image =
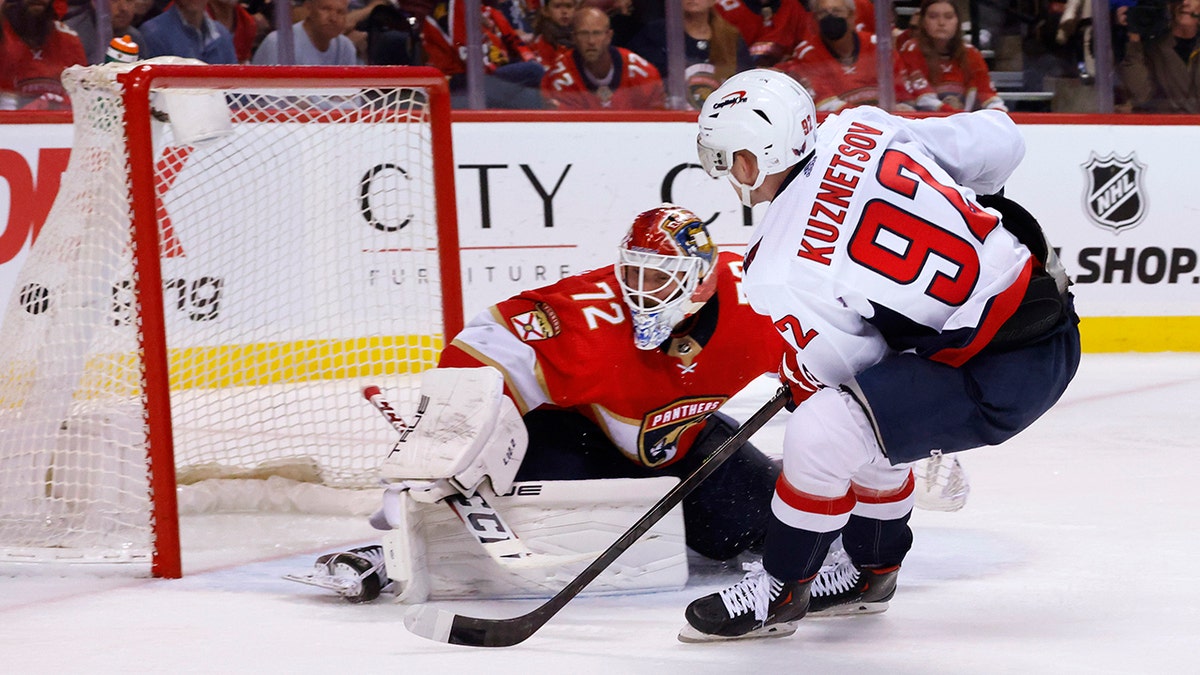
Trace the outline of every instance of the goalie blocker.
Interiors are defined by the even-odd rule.
[[[528,437],[523,421],[512,401],[504,395],[504,380],[499,371],[490,367],[476,368],[440,368],[428,371],[422,377],[421,395],[424,412],[412,418],[410,424],[400,421],[406,430],[383,462],[381,473],[384,480],[404,487],[414,500],[433,504],[453,494],[473,495],[485,478],[490,479],[493,488],[500,494],[509,490],[526,452]]]

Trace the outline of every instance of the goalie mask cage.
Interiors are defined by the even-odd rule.
[[[377,487],[376,466],[392,445],[395,433],[359,394],[364,384],[380,384],[402,411],[415,408],[414,374],[433,366],[447,336],[457,333],[462,323],[448,93],[443,75],[431,68],[185,66],[175,62],[73,68],[63,75],[74,105],[74,144],[58,197],[19,275],[0,333],[0,563],[81,562],[140,564],[156,576],[181,576],[177,509],[187,484],[220,480],[266,486],[270,475],[340,489]]]

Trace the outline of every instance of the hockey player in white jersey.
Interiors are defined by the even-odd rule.
[[[871,107],[855,108],[817,124],[812,100],[802,87],[780,71],[752,70],[731,77],[707,99],[699,117],[698,151],[703,166],[712,177],[728,177],[746,205],[771,202],[746,251],[744,289],[754,309],[771,317],[788,346],[780,372],[790,386],[794,407],[785,430],[782,475],[775,490],[761,564],[749,565],[741,583],[690,603],[680,640],[701,641],[790,634],[804,615],[883,611],[894,592],[899,568],[913,541],[908,521],[914,501],[911,463],[931,456],[1001,443],[1027,427],[1057,401],[1078,368],[1080,341],[1067,278],[1034,217],[999,193],[1025,153],[1019,130],[1003,112],[986,111],[910,121]],[[853,577],[838,589],[813,584],[829,545],[840,534],[853,564]]]

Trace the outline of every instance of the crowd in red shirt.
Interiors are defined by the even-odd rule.
[[[424,63],[438,68],[448,76],[458,106],[465,102],[467,58],[482,59],[487,107],[571,110],[651,110],[697,106],[726,76],[749,67],[775,67],[794,77],[810,91],[820,111],[836,112],[844,107],[879,103],[873,4],[865,0],[681,0],[686,35],[687,101],[669,101],[664,85],[665,43],[661,4],[639,0],[483,0],[481,21],[482,45],[467,47],[464,0],[350,0],[345,28],[364,63]],[[102,61],[104,41],[94,27],[78,20],[91,7],[86,0],[5,0],[0,19],[0,109],[58,109],[70,106],[59,80],[63,68]],[[946,111],[1003,107],[980,51],[963,38],[962,23],[952,0],[924,0],[911,29],[895,32],[894,75],[896,109]],[[233,40],[239,62],[246,63],[271,26],[274,13],[267,0],[209,0],[208,15]],[[412,39],[420,48],[382,60],[377,49],[367,50],[367,35],[377,33],[381,6],[411,21]],[[140,23],[170,7],[170,0],[118,0],[138,8],[131,19],[114,9],[114,31],[136,35]],[[293,19],[303,16],[304,5],[296,6]]]

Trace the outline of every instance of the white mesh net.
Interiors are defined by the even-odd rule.
[[[358,394],[366,383],[382,386],[400,412],[413,406],[413,375],[433,365],[444,340],[428,95],[419,87],[363,88],[349,80],[333,91],[293,78],[265,87],[245,87],[230,78],[227,90],[201,92],[226,118],[212,120],[212,109],[154,92],[151,107],[171,110],[176,119],[154,123],[153,193],[159,230],[176,472],[181,485],[210,478],[265,478],[272,475],[343,489],[374,486],[376,465],[391,447],[394,432]],[[54,557],[69,559],[139,559],[151,549],[146,416],[138,332],[143,313],[135,302],[130,188],[120,65],[70,69],[64,76],[75,110],[75,140],[58,197],[22,270],[0,336],[0,560]],[[174,139],[185,125],[231,125],[202,144],[184,145]]]

